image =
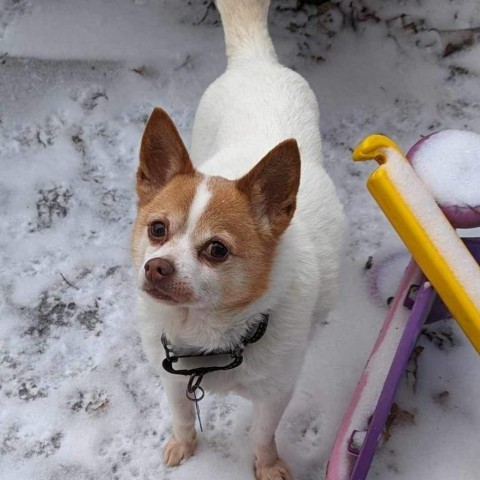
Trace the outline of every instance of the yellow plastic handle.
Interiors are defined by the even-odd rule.
[[[387,162],[387,157],[385,149],[390,148],[403,155],[401,148],[392,140],[388,137],[378,134],[374,134],[367,137],[354,149],[353,158],[356,161],[362,161],[375,159],[380,164]]]

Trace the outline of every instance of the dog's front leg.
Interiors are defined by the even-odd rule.
[[[275,439],[275,433],[282,416],[291,398],[291,393],[279,396],[273,400],[257,401],[254,402],[254,422],[252,434],[255,451],[255,475],[257,480],[291,480],[291,475],[287,466],[278,456]]]
[[[177,466],[183,459],[187,459],[194,454],[196,443],[195,414],[193,402],[186,397],[186,382],[164,378],[163,383],[167,398],[172,414],[173,432],[172,436],[168,441],[165,447],[164,454],[164,463],[169,467]]]

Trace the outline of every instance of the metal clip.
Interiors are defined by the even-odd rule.
[[[202,400],[205,395],[205,391],[200,385],[204,375],[191,375],[188,382],[186,392],[186,397],[195,403],[196,412],[201,432],[203,432],[203,428],[201,420],[199,407],[198,402]],[[197,396],[197,391],[201,392],[198,398]]]

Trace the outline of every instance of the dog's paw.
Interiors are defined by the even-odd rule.
[[[282,460],[278,459],[273,465],[264,467],[256,467],[255,476],[257,480],[292,480],[292,477],[288,467]]]
[[[181,442],[177,441],[174,437],[171,437],[167,443],[164,450],[164,462],[167,467],[174,467],[179,465],[181,461],[190,458],[194,454],[196,446],[196,439],[186,442]]]

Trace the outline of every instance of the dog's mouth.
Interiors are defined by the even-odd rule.
[[[152,297],[159,301],[174,304],[176,304],[181,303],[175,297],[171,295],[166,293],[159,289],[153,286],[144,284],[146,285],[143,285],[142,290],[148,294]]]
[[[145,284],[141,287],[143,291],[158,301],[172,305],[183,305],[192,301],[191,296],[185,296],[173,294],[172,292],[166,292],[152,285]]]

